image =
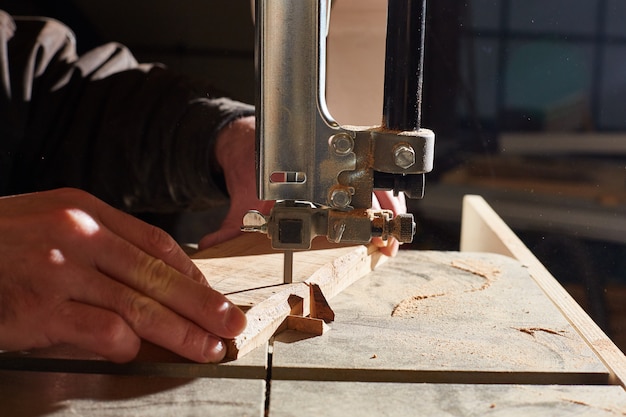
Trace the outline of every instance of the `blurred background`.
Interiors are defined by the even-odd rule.
[[[428,3],[422,125],[436,132],[435,170],[428,175],[425,199],[408,203],[420,226],[414,243],[404,248],[458,250],[461,201],[464,194],[481,194],[618,345],[626,351],[626,24],[626,1],[614,0],[434,0]],[[61,20],[75,31],[80,53],[110,40],[124,43],[143,62],[161,62],[192,77],[207,78],[238,100],[254,103],[254,30],[249,0],[54,0],[0,0],[0,8],[12,14],[50,16]],[[381,119],[386,0],[335,0],[331,17],[327,93],[330,111],[340,123],[359,125],[379,124]],[[182,241],[192,241],[218,225],[226,207],[219,213],[203,213],[157,219]]]

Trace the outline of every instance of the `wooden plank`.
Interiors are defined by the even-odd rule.
[[[266,236],[255,234],[247,234],[241,237],[206,250],[193,256],[195,262],[205,275],[212,287],[228,295],[231,301],[247,310],[248,325],[245,331],[228,344],[228,358],[235,359],[244,355],[269,339],[289,315],[299,314],[305,316],[311,313],[311,285],[316,284],[328,300],[383,262],[385,258],[374,246],[334,246],[329,248],[330,244],[323,239],[316,239],[312,250],[294,253],[293,284],[282,284],[283,258],[282,253],[271,250],[270,243]]]
[[[276,336],[273,344],[272,379],[290,379],[408,382],[557,384],[562,383],[607,383],[609,372],[554,305],[546,297],[521,264],[510,258],[494,254],[417,251],[400,251],[399,255],[348,288],[330,302],[337,319],[322,337],[311,338],[298,332],[286,331]]]
[[[610,339],[593,321],[523,243],[481,197],[475,196],[465,196],[463,206],[461,241],[461,251],[476,251],[497,253],[509,256],[520,261],[528,270],[531,276],[548,297],[604,363],[611,373],[611,382],[626,387],[626,358],[620,350]]]
[[[0,415],[15,417],[30,417],[43,415],[56,417],[83,416],[99,417],[110,416],[158,417],[175,416],[263,416],[265,400],[265,380],[238,379],[150,377],[88,374],[0,371]]]
[[[544,386],[443,384],[386,383],[370,383],[323,381],[272,381],[269,416],[276,417],[297,415],[339,417],[355,415],[362,416],[379,416],[383,415],[406,416],[418,415],[439,416],[504,416],[508,417],[551,416],[612,417],[624,415],[626,408],[626,395],[619,387],[609,386]]]

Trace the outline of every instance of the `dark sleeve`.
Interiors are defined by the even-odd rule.
[[[77,58],[73,33],[54,19],[12,18],[0,11],[0,178],[0,193],[6,195],[69,186],[84,189],[113,205],[130,212],[169,212],[190,209],[200,209],[224,202],[227,197],[212,155],[213,144],[218,131],[235,118],[254,114],[251,106],[231,100],[209,87],[192,83],[187,79],[158,65],[138,64],[130,52],[122,45],[110,43]]]

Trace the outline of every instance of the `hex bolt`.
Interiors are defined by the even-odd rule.
[[[345,155],[353,151],[354,145],[354,141],[352,137],[347,133],[343,132],[333,135],[330,139],[330,144],[336,154],[341,155]]]
[[[393,148],[394,159],[394,163],[400,168],[407,169],[414,165],[416,161],[415,152],[413,148],[408,144],[404,143],[400,143]]]
[[[351,195],[347,190],[343,189],[336,189],[332,191],[330,200],[333,207],[338,208],[346,208],[351,202]]]

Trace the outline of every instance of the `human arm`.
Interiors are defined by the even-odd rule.
[[[215,159],[224,178],[227,190],[230,196],[230,204],[228,212],[219,229],[203,237],[198,244],[200,249],[206,248],[235,237],[242,233],[241,228],[243,217],[248,210],[257,210],[267,215],[273,206],[274,201],[262,201],[258,199],[255,162],[255,117],[247,117],[236,120],[219,132],[215,144]]]
[[[129,212],[150,209],[172,211],[226,196],[207,169],[212,136],[244,107],[188,86],[183,79],[157,66],[138,64],[124,46],[110,43],[81,57],[76,56],[73,34],[59,22],[42,18],[13,19],[0,10],[0,74],[0,195],[14,195],[0,200],[0,349],[24,349],[69,342],[117,361],[127,361],[135,355],[142,337],[198,362],[217,361],[225,354],[222,339],[232,337],[244,329],[245,317],[220,294],[208,287],[200,272],[167,234],[115,209],[81,190],[66,189],[30,194],[21,193],[71,186],[86,190]]]
[[[188,210],[202,210],[227,202],[227,194],[220,175],[214,173],[213,147],[218,132],[235,119],[253,114],[253,107],[230,99],[212,86],[184,77],[157,64],[139,64],[124,45],[108,43],[78,57],[72,32],[58,21],[42,18],[15,18],[15,22],[0,10],[0,50],[8,52],[0,56],[2,69],[0,80],[0,195],[15,194],[70,186],[86,190],[115,207],[131,213],[151,212],[170,213]]]

